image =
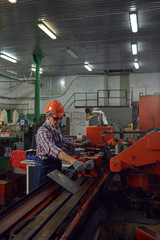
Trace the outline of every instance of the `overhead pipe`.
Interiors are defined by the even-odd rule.
[[[23,82],[21,81],[26,81],[28,83],[34,84],[34,82],[31,82],[27,80],[24,80],[14,77],[1,73],[0,72],[0,76],[1,76],[11,79],[19,81]],[[31,81],[32,81],[32,80],[31,79]]]

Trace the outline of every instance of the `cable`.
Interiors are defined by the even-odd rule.
[[[15,85],[15,88],[6,93],[2,94],[0,94],[0,96],[3,96],[8,94],[12,92],[13,91],[23,83],[18,83],[16,87]],[[19,84],[19,85],[18,86],[18,84]]]
[[[20,82],[19,82],[14,86],[13,86],[9,88],[14,88],[18,86],[18,85],[22,83]]]
[[[80,77],[79,76],[74,79],[72,81],[67,88],[61,95],[55,97],[58,98],[59,98],[66,94],[66,93],[75,80],[76,80]]]
[[[66,93],[69,89],[70,87],[73,83],[75,81],[79,78],[82,77],[86,77],[84,76],[79,76],[74,79],[72,81],[67,88],[62,94],[58,96],[53,96],[52,94],[52,98],[55,97],[55,98],[59,98],[66,94]],[[46,97],[42,97],[40,98],[44,98]],[[93,76],[92,75],[92,77],[93,77]]]
[[[21,225],[26,222],[27,222],[36,218],[36,216],[34,216],[30,217],[30,218],[25,220],[21,222],[15,226],[10,234],[9,240],[11,240],[13,236],[14,233],[19,226],[20,228],[20,224]]]

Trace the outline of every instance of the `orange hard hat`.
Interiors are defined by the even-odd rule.
[[[45,112],[46,112],[57,115],[64,115],[65,114],[62,104],[60,102],[56,100],[53,100],[49,102],[46,107]]]

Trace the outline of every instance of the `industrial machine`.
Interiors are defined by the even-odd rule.
[[[160,96],[158,95],[146,95],[146,96],[142,93],[140,93],[139,96],[139,130],[142,131],[146,131],[146,130],[154,127],[155,126],[158,128],[160,128],[160,110],[159,112],[160,104]]]
[[[135,195],[137,195],[151,198],[155,198],[160,197],[160,188],[159,190],[160,182],[160,132],[153,131],[149,133],[128,148],[124,151],[120,152],[118,155],[113,157],[110,161],[110,170],[113,172],[122,172],[123,183],[125,180],[125,189],[132,191],[132,195],[134,190]]]
[[[11,137],[0,137],[0,173],[2,173],[6,172],[6,171],[8,167],[11,154],[12,151],[16,149],[16,147],[15,142],[21,141],[20,140],[18,136],[17,137],[13,137],[9,136]],[[11,171],[13,171],[13,168],[11,167],[8,169]]]
[[[86,119],[87,121],[97,116],[98,116],[98,122],[97,126],[88,126],[86,129],[86,139],[92,141],[92,147],[103,147],[104,143],[103,138],[102,140],[101,133],[104,131],[109,131],[113,133],[111,134],[106,134],[105,136],[105,140],[106,142],[114,137],[114,126],[109,126],[108,123],[107,119],[104,113],[104,112],[97,108],[87,108],[85,109],[86,113]]]
[[[13,164],[9,164],[11,163],[11,155],[14,151],[16,148],[16,143],[22,141],[22,137],[19,137],[18,135],[14,137],[13,136],[7,137],[0,137],[0,208],[4,208],[3,207],[8,205],[13,199],[19,196],[21,196],[25,193],[26,185],[26,178],[25,174],[22,174],[14,173],[14,169]]]
[[[115,138],[111,139],[110,136],[116,133],[113,131],[102,131],[101,136],[103,143],[99,149],[97,146],[85,147],[83,154],[77,160],[85,162],[90,161],[90,168],[79,174],[72,174],[72,179],[81,185],[80,190],[73,194],[54,182],[50,181],[30,193],[21,199],[9,209],[1,213],[0,220],[0,239],[5,239],[14,237],[15,240],[22,239],[76,239],[78,234],[83,228],[83,224],[87,219],[103,189],[110,185],[115,174],[119,174],[120,178],[120,183],[119,196],[117,200],[120,205],[123,200],[123,204],[127,206],[128,202],[136,201],[141,205],[149,206],[149,209],[153,209],[153,203],[159,210],[160,184],[160,133],[159,129],[152,129],[152,131],[148,131],[144,136],[138,140],[124,138],[124,134],[129,132],[120,132],[120,138]],[[147,229],[142,234],[142,228],[137,228],[137,239],[142,239],[138,236],[146,235]],[[70,171],[64,170],[65,175],[71,177],[72,167],[69,167]],[[110,137],[106,143],[105,133]],[[121,201],[118,200],[122,197]]]
[[[0,239],[5,239],[14,237],[15,240],[22,239],[75,239],[76,235],[83,225],[83,224],[93,207],[97,198],[102,190],[108,183],[111,176],[110,171],[102,168],[101,165],[101,158],[104,154],[100,150],[96,149],[96,153],[92,151],[86,151],[82,157],[76,160],[85,162],[90,161],[90,167],[80,174],[75,173],[71,175],[72,167],[68,169],[64,169],[63,173],[81,185],[80,189],[74,194],[66,190],[60,185],[53,181],[49,181],[37,189],[25,196],[17,202],[8,210],[2,211],[0,217]]]

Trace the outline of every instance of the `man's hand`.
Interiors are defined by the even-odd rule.
[[[83,162],[76,160],[73,165],[74,168],[79,172],[85,171],[86,167],[86,164]]]
[[[92,141],[88,140],[87,140],[82,143],[82,147],[86,146],[91,145]]]

